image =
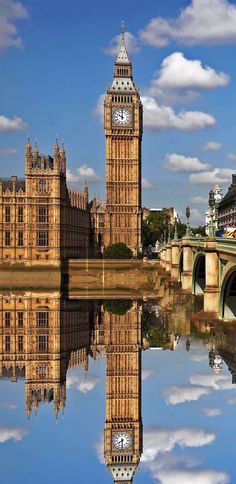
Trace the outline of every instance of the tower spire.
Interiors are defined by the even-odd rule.
[[[121,38],[119,50],[116,60],[116,64],[131,64],[130,58],[129,58],[126,45],[125,38],[125,24],[123,20],[122,19],[121,32]]]

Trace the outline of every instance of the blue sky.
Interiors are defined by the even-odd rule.
[[[28,136],[37,141],[41,152],[51,153],[56,136],[66,145],[69,179],[80,187],[86,178],[89,183],[91,197],[94,191],[104,197],[104,179],[105,165],[104,134],[99,101],[112,79],[114,55],[122,18],[126,24],[128,48],[133,61],[135,83],[140,87],[144,108],[143,173],[143,206],[175,206],[181,214],[187,204],[192,207],[192,224],[202,223],[209,190],[216,183],[220,183],[225,191],[236,168],[236,143],[235,139],[236,119],[236,70],[235,66],[236,20],[236,2],[224,0],[185,0],[146,1],[129,1],[121,0],[115,9],[108,0],[80,2],[73,0],[28,1],[0,0],[0,156],[1,176],[24,175],[24,145]]]

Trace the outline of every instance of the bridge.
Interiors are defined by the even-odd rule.
[[[236,320],[236,239],[209,237],[194,237],[187,235],[181,239],[169,241],[163,246],[160,255],[160,264],[170,276],[171,280],[180,282],[184,292],[196,295],[203,295],[203,310],[199,316],[203,318],[208,319]]]

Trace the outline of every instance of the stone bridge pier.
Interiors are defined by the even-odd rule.
[[[207,238],[204,244],[205,254],[205,279],[204,302],[204,314],[213,313],[216,315],[218,314],[219,300],[219,259],[217,251],[217,244],[215,239]]]

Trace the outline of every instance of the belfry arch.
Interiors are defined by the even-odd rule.
[[[193,294],[198,295],[203,294],[206,284],[206,266],[205,255],[203,254],[198,254],[196,257],[194,264],[193,271]]]

